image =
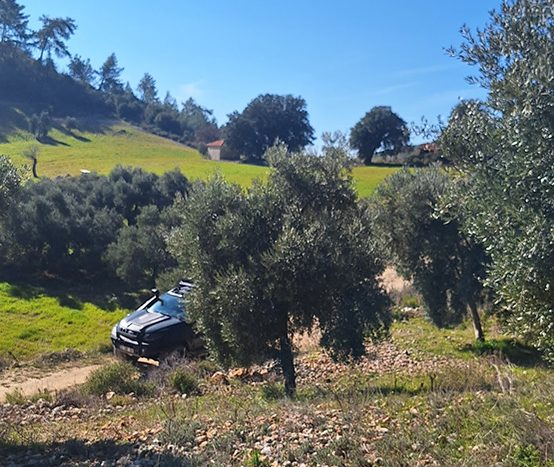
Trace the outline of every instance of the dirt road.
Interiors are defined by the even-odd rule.
[[[27,397],[37,393],[42,390],[47,390],[52,392],[61,390],[84,382],[90,373],[101,366],[101,364],[90,364],[83,366],[72,366],[52,371],[41,369],[18,368],[10,369],[0,375],[0,404],[5,401],[6,394],[17,390]]]

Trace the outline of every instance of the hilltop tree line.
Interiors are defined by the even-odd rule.
[[[224,157],[230,159],[243,158],[250,162],[264,162],[264,152],[278,141],[284,142],[293,151],[302,149],[314,141],[314,130],[310,124],[305,100],[299,96],[263,94],[255,98],[240,112],[236,111],[228,115],[228,123],[223,127],[219,127],[211,110],[201,106],[191,98],[179,104],[169,92],[161,99],[154,75],[146,72],[134,89],[122,80],[123,69],[115,53],[110,54],[97,70],[89,59],[71,53],[67,43],[77,30],[77,25],[73,18],[41,16],[39,29],[29,29],[29,16],[25,14],[24,7],[15,0],[0,0],[0,97],[7,102],[19,100],[31,114],[29,128],[40,142],[45,139],[52,124],[51,117],[89,115],[113,115],[144,127],[148,130],[193,145],[206,154],[206,143],[225,137]],[[351,130],[350,143],[364,162],[369,164],[377,151],[395,153],[406,147],[409,141],[409,131],[406,123],[387,106],[377,106],[370,110]],[[69,59],[67,70],[62,73],[58,72],[55,58]]]
[[[25,14],[24,7],[13,0],[0,0],[0,97],[5,101],[23,104],[25,110],[38,115],[47,113],[51,116],[79,115],[117,116],[130,122],[141,125],[153,132],[198,146],[218,138],[221,133],[211,111],[198,104],[191,98],[180,105],[168,92],[163,100],[158,97],[155,80],[149,73],[145,74],[134,91],[128,83],[124,84],[121,77],[124,68],[120,65],[115,53],[110,54],[98,69],[94,68],[89,59],[71,53],[67,44],[77,29],[77,24],[73,19],[60,17],[53,18],[43,15],[39,18],[41,25],[36,31],[29,28],[29,16]],[[69,62],[66,73],[59,73],[54,58],[67,58]],[[48,130],[48,126],[41,126],[43,132]]]

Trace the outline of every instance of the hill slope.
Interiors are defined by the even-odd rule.
[[[19,166],[30,163],[22,154],[26,149],[35,144],[40,148],[38,159],[38,176],[49,176],[78,175],[82,169],[105,174],[118,164],[126,166],[136,166],[159,174],[177,167],[190,179],[205,179],[218,171],[231,181],[247,187],[256,177],[264,177],[267,172],[265,167],[228,162],[218,162],[205,159],[196,150],[178,143],[146,132],[138,128],[122,122],[104,121],[93,121],[80,124],[82,131],[76,130],[68,131],[61,127],[50,131],[48,144],[39,144],[30,133],[20,130],[13,131],[0,142],[0,154],[8,154]],[[368,196],[381,181],[397,169],[392,168],[372,167],[356,167],[353,172],[360,196]]]

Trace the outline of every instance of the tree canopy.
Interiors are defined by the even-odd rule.
[[[99,90],[111,93],[122,90],[123,86],[120,77],[124,68],[120,67],[115,53],[111,53],[107,58],[103,64],[99,72]]]
[[[94,82],[96,76],[96,72],[93,68],[90,62],[90,59],[83,59],[78,55],[72,56],[72,58],[68,66],[69,73],[71,77],[80,82],[85,83],[92,86]]]
[[[351,129],[350,136],[350,143],[353,148],[357,149],[359,156],[363,159],[366,164],[370,164],[374,154],[379,148],[392,151],[397,152],[409,142],[409,130],[405,121],[392,111],[391,107],[385,106],[375,106]]]
[[[225,128],[225,144],[250,160],[261,160],[266,150],[278,141],[283,141],[291,151],[297,151],[302,149],[313,141],[314,131],[310,124],[305,99],[288,95],[263,94],[257,97],[250,102],[242,112],[234,112],[229,115],[229,120]]]
[[[346,153],[327,147],[322,157],[287,152],[283,145],[269,151],[267,155],[271,170],[267,184],[256,184],[246,192],[217,176],[195,190],[185,205],[181,207],[182,224],[169,241],[182,273],[196,282],[187,310],[203,332],[213,353],[225,364],[247,364],[270,357],[279,359],[284,374],[286,394],[293,395],[296,385],[291,339],[294,332],[310,330],[317,321],[322,331],[321,343],[337,358],[364,355],[364,337],[377,338],[385,334],[389,326],[388,301],[377,280],[383,266],[377,256],[366,212],[358,203],[350,174],[346,170]]]
[[[52,53],[59,57],[70,56],[66,42],[74,33],[77,27],[75,21],[70,18],[52,18],[44,15],[39,18],[43,25],[36,33],[36,46],[39,51],[39,61],[42,62],[45,51],[50,59]]]
[[[0,0],[0,43],[4,44],[6,43],[18,45],[24,44],[28,37],[28,33],[27,29],[29,16],[24,14],[24,7],[20,5],[14,0]]]
[[[422,296],[427,314],[436,326],[444,327],[460,323],[470,311],[473,320],[475,335],[478,340],[483,340],[484,336],[477,307],[482,300],[482,281],[485,277],[486,255],[481,245],[477,244],[461,232],[458,222],[446,216],[440,217],[438,213],[440,199],[447,193],[451,183],[448,175],[436,167],[411,172],[405,169],[392,175],[379,186],[371,201],[371,210],[376,234],[383,246],[383,250],[402,276],[413,281],[414,287]]]
[[[153,103],[158,101],[156,82],[152,75],[145,73],[139,82],[137,87],[141,100],[147,104]]]
[[[473,34],[467,27],[463,31],[464,41],[460,49],[450,51],[464,62],[477,67],[477,74],[470,79],[488,90],[488,98],[482,102],[467,102],[455,109],[441,138],[441,147],[463,176],[457,179],[458,183],[450,201],[450,206],[459,209],[464,231],[482,241],[491,258],[488,281],[504,310],[503,316],[510,329],[545,351],[550,358],[554,360],[554,137],[554,88],[552,80],[554,65],[554,20],[551,0],[517,0],[503,2],[500,10],[492,13],[489,25]]]

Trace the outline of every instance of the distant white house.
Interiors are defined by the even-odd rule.
[[[208,154],[211,160],[221,160],[221,150],[224,144],[224,140],[220,139],[209,143],[207,145],[208,150]]]

